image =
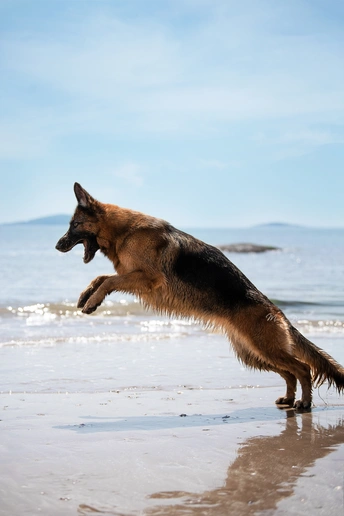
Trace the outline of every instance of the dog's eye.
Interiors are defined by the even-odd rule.
[[[72,228],[75,228],[81,223],[79,222],[73,222],[72,226],[74,227]]]

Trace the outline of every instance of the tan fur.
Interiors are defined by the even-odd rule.
[[[161,313],[194,319],[224,332],[229,339],[239,360],[250,367],[278,373],[285,379],[287,386],[286,394],[275,402],[279,404],[294,405],[297,379],[301,383],[302,399],[295,403],[296,408],[310,408],[312,396],[311,372],[318,385],[327,380],[335,385],[340,392],[344,389],[344,369],[331,357],[306,339],[293,327],[279,308],[272,303],[218,250],[174,228],[165,221],[113,205],[100,203],[91,197],[80,185],[76,184],[75,191],[79,204],[72,219],[69,231],[58,241],[57,248],[64,253],[81,241],[85,244],[85,262],[91,261],[98,247],[112,261],[117,274],[96,277],[80,295],[78,306],[85,313],[92,313],[111,292],[118,291],[134,294],[140,298],[144,305]],[[223,280],[229,286],[227,291],[223,286]]]

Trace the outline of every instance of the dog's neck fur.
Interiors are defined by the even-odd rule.
[[[142,213],[127,209],[123,209],[116,205],[99,203],[102,209],[100,215],[106,223],[102,226],[109,229],[101,231],[97,236],[97,241],[101,252],[114,263],[116,269],[117,269],[120,261],[118,256],[121,246],[128,237],[128,227],[130,227],[133,231],[147,226],[147,217],[142,216]]]

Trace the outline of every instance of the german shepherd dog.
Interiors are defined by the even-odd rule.
[[[74,188],[78,204],[67,232],[57,243],[56,249],[62,252],[69,252],[77,243],[84,243],[84,262],[89,263],[99,249],[113,264],[117,274],[97,276],[80,295],[77,306],[86,314],[90,314],[98,308],[108,294],[117,291],[136,295],[146,307],[151,307],[157,312],[194,319],[214,328],[219,328],[227,335],[239,360],[251,368],[278,373],[286,382],[286,394],[276,400],[276,404],[302,409],[310,409],[312,401],[312,384],[317,386],[326,381],[340,392],[344,390],[344,368],[328,354],[307,339],[291,324],[282,311],[257,289],[249,280],[220,250],[197,239],[175,228],[167,222],[135,211],[110,204],[104,204],[96,200],[76,182]],[[295,401],[297,379],[301,384],[302,395],[300,400]]]

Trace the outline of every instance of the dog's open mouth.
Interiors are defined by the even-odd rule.
[[[85,264],[89,263],[94,257],[96,253],[99,248],[99,246],[95,237],[90,237],[92,238],[83,239],[82,242],[84,246],[84,255],[83,260]]]
[[[72,249],[77,245],[82,243],[84,246],[84,255],[83,260],[85,264],[89,263],[94,257],[96,253],[99,248],[96,237],[93,235],[84,235],[75,241],[71,241],[69,234],[68,233],[59,240],[56,246],[56,249],[64,253],[68,252]]]

